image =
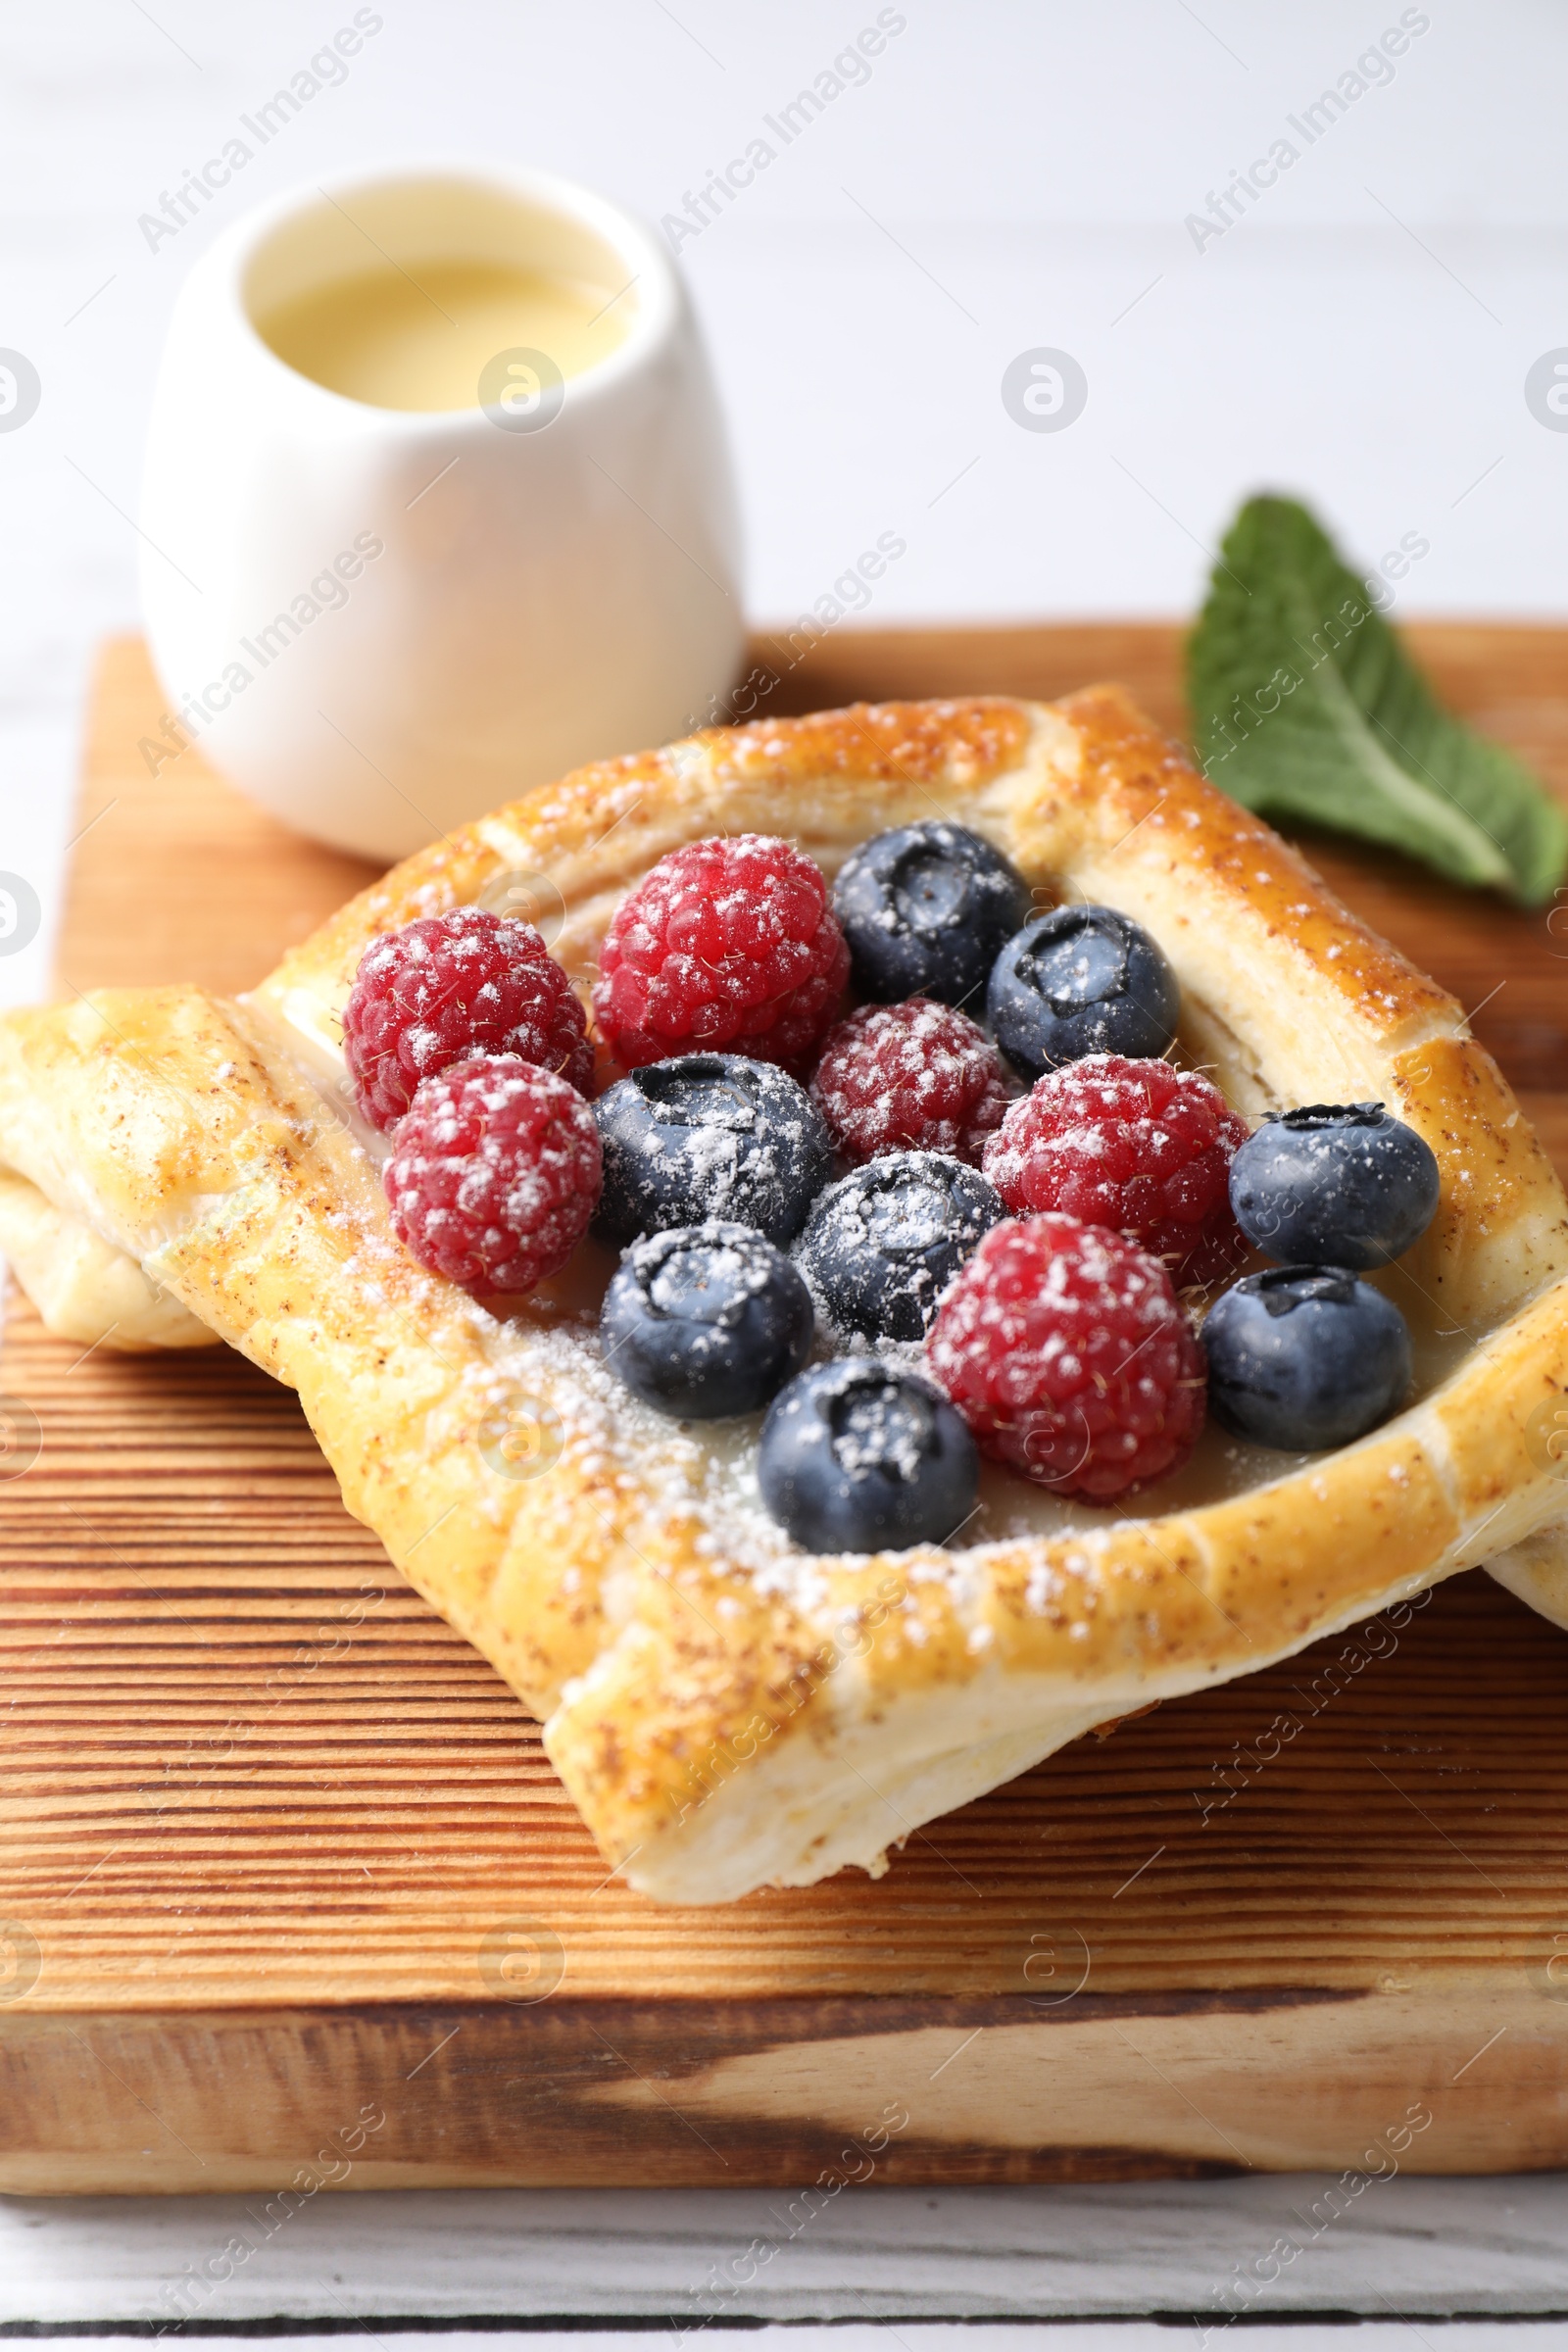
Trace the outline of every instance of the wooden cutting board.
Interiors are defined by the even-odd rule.
[[[255,2189],[256,2228],[319,2186],[505,2183],[778,2184],[1089,2179],[1257,2169],[1503,2171],[1568,2164],[1568,1642],[1477,1573],[1276,1668],[1091,1738],[909,1841],[879,1883],[855,1875],[711,1911],[660,1910],[607,1876],[516,1703],[485,1663],[412,1593],[343,1507],[292,1396],[225,1350],[131,1359],[56,1343],[15,1302],[0,1369],[14,1445],[0,1497],[0,2190]],[[105,649],[59,964],[64,988],[182,978],[244,987],[370,871],[285,834],[186,755],[148,773],[161,706],[139,643]],[[1458,893],[1393,859],[1311,844],[1338,889],[1475,1011],[1562,1165],[1568,1138],[1568,922]],[[869,696],[996,690],[1051,695],[1102,675],[1123,678],[1162,721],[1180,726],[1175,629],[1124,626],[840,634],[791,670],[764,640],[771,712]],[[1410,634],[1443,693],[1568,789],[1568,632],[1429,625]],[[199,2278],[171,2312],[200,2311]]]

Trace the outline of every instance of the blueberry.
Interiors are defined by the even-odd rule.
[[[1113,1054],[1136,1059],[1162,1056],[1174,1035],[1181,1003],[1177,981],[1158,946],[1143,927],[1110,907],[1089,905],[1060,906],[1034,917],[1004,945],[992,971],[987,1010],[995,1041],[1019,1071],[1033,1080],[1047,1070],[1094,1054]]]
[[[835,1326],[870,1338],[917,1342],[923,1337],[943,1292],[987,1231],[1006,1217],[1006,1206],[991,1184],[972,1167],[939,1152],[907,1151],[885,1154],[843,1178],[821,1195],[796,1247],[796,1258]]]
[[[659,1234],[633,1244],[611,1281],[600,1319],[606,1358],[636,1395],[659,1409],[689,1419],[714,1419],[758,1410],[805,1364],[812,1343],[814,1319],[809,1292],[792,1262],[756,1228],[710,1221]]]
[[[1200,1334],[1209,1363],[1209,1403],[1226,1429],[1257,1445],[1312,1452],[1348,1444],[1378,1425],[1402,1403],[1412,1371],[1411,1344],[1404,1319],[1394,1303],[1345,1266],[1292,1265],[1247,1276],[1218,1298]]]
[[[1236,1219],[1251,1243],[1275,1258],[1333,1263],[1362,1271],[1389,1263],[1411,1247],[1427,1229],[1439,1201],[1440,1174],[1436,1156],[1423,1139],[1374,1102],[1346,1105],[1308,1105],[1271,1117],[1242,1146],[1231,1164],[1230,1197]]]
[[[638,1069],[609,1089],[594,1106],[603,1148],[604,1187],[594,1230],[601,1238],[622,1246],[641,1234],[695,1224],[714,1215],[754,1227],[777,1245],[793,1240],[832,1168],[832,1143],[818,1113],[797,1082],[775,1066],[735,1054],[696,1053]]]
[[[851,948],[856,985],[868,999],[891,1004],[918,994],[957,1005],[978,995],[1004,941],[1027,917],[1032,902],[1029,884],[1003,854],[977,834],[945,820],[928,820],[887,831],[866,842],[848,858],[834,887],[834,909]]]
[[[765,1506],[796,1543],[812,1552],[866,1551],[944,1542],[960,1528],[973,1512],[978,1489],[978,1458],[973,1440],[954,1406],[926,1382],[870,1358],[848,1358],[813,1367],[793,1380],[774,1400],[762,1425],[758,1478]]]

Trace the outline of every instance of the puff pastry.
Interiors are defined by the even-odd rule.
[[[1110,1718],[1255,1668],[1457,1570],[1489,1560],[1548,1613],[1568,1614],[1559,1469],[1540,1433],[1568,1389],[1568,1202],[1533,1133],[1451,1000],[1346,913],[1288,846],[1209,787],[1114,688],[1045,706],[997,699],[877,706],[721,732],[579,771],[414,857],[343,909],[244,1001],[188,988],[119,991],[0,1020],[0,1242],[54,1327],[119,1345],[186,1345],[212,1333],[296,1388],[348,1501],[414,1584],[491,1660],[544,1726],[545,1746],[610,1862],[658,1900],[709,1903],[883,1861],[889,1844]],[[1435,1223],[1394,1281],[1417,1336],[1418,1400],[1375,1434],[1328,1457],[1263,1455],[1209,1432],[1190,1468],[1146,1498],[1149,1517],[1076,1507],[988,1471],[982,1515],[960,1547],[832,1560],[799,1554],[757,1505],[753,1423],[685,1432],[641,1407],[600,1363],[578,1275],[503,1322],[414,1263],[393,1239],[374,1162],[345,1102],[337,1018],[363,949],[377,932],[468,902],[505,906],[519,876],[561,895],[558,957],[585,977],[618,897],[667,850],[715,831],[785,831],[830,871],[869,833],[941,810],[985,833],[1045,889],[1118,906],[1153,932],[1182,982],[1181,1051],[1250,1115],[1300,1101],[1382,1098],[1433,1145],[1444,1182]]]

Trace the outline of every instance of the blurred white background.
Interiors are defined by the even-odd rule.
[[[15,7],[4,31],[5,289],[0,343],[28,357],[43,385],[36,415],[0,438],[0,708],[6,822],[0,866],[28,874],[53,911],[87,661],[100,634],[132,626],[140,449],[156,357],[175,287],[208,237],[265,195],[347,164],[422,155],[529,159],[589,181],[659,222],[760,134],[777,157],[719,217],[675,237],[712,346],[741,470],[754,618],[792,619],[883,529],[907,539],[864,620],[1187,612],[1237,499],[1262,484],[1300,491],[1368,561],[1416,530],[1432,547],[1400,588],[1400,612],[1556,613],[1568,600],[1561,556],[1568,435],[1538,422],[1523,393],[1531,363],[1568,340],[1568,194],[1560,122],[1568,20],[1545,0],[1324,0],[1297,12],[1252,0],[1127,0],[1090,12],[1032,0],[901,0],[883,54],[786,147],[765,125],[879,15],[873,0],[378,0],[374,36],[180,231],[150,245],[139,223],[354,18],[352,1],[76,0],[70,10]],[[1088,406],[1066,431],[1021,430],[1002,402],[1007,363],[1039,346],[1070,351],[1087,375]],[[1188,224],[1281,137],[1299,154],[1220,234]],[[48,928],[32,949],[0,964],[0,994],[41,989]],[[1305,113],[1345,76],[1369,83],[1335,121]],[[1403,24],[1403,53],[1357,73],[1357,62]]]

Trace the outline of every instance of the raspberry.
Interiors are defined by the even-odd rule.
[[[1227,1197],[1230,1160],[1250,1131],[1206,1078],[1164,1063],[1097,1054],[1039,1078],[1031,1093],[1011,1105],[983,1158],[984,1171],[1014,1214],[1057,1211],[1119,1232],[1163,1260],[1177,1283],[1208,1283],[1234,1270],[1247,1250]]]
[[[588,1226],[602,1187],[598,1130],[590,1106],[564,1079],[514,1056],[482,1054],[420,1081],[408,1111],[398,1123],[383,1179],[397,1236],[420,1263],[478,1297],[528,1292],[564,1266]]]
[[[418,1082],[474,1054],[513,1054],[561,1074],[578,1090],[587,1089],[594,1065],[584,1012],[563,968],[550,957],[534,926],[470,906],[411,923],[374,941],[362,957],[344,1012],[344,1054],[365,1116],[384,1132],[407,1110]]]
[[[804,1062],[831,1021],[849,973],[849,952],[830,905],[826,880],[808,858],[778,838],[747,835],[699,841],[663,858],[618,906],[604,946],[593,1006],[600,1026],[624,1067],[637,1068],[697,1047],[725,1049],[789,1067]]]
[[[988,1136],[1000,1126],[1008,1102],[1003,1068],[995,1049],[977,1024],[958,1009],[916,997],[901,1004],[858,1009],[829,1033],[809,1090],[844,1155],[857,1165],[906,1147],[946,1153],[977,1166]]]
[[[1185,1463],[1204,1416],[1206,1363],[1161,1262],[1117,1234],[1054,1212],[995,1227],[960,1271],[939,1308],[927,1346],[927,1366],[965,1419],[982,1451],[1058,1494],[1101,1503],[1143,1487]]]

